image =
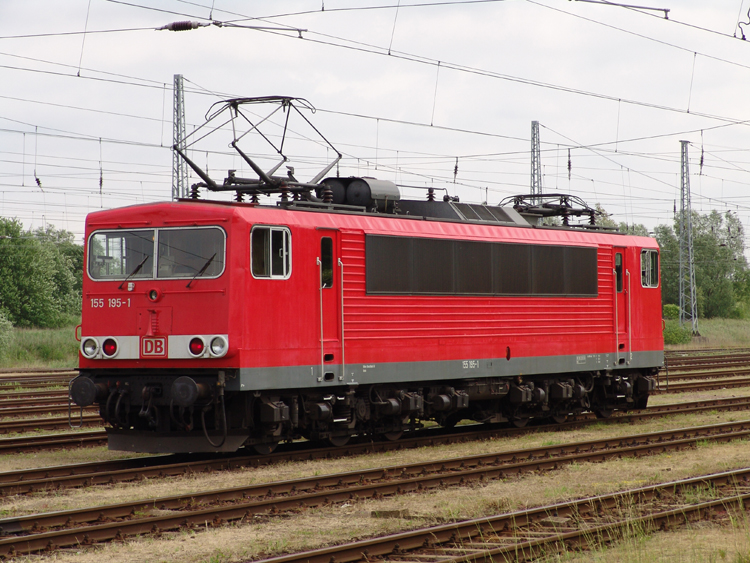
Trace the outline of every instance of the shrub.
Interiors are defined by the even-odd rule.
[[[679,307],[674,304],[665,304],[663,307],[663,317],[666,319],[679,319]]]
[[[0,358],[4,357],[9,349],[13,333],[13,326],[6,314],[1,308],[0,310]]]
[[[690,342],[692,338],[692,332],[690,328],[686,327],[680,327],[678,322],[674,321],[671,321],[666,323],[663,333],[664,339],[664,344],[686,344]]]

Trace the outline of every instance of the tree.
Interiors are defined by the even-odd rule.
[[[47,226],[46,229],[38,228],[33,234],[43,245],[47,247],[55,266],[54,282],[56,287],[56,297],[61,313],[68,315],[75,315],[80,314],[81,302],[83,263],[83,246],[75,244],[73,234],[63,230],[57,230],[52,226]]]
[[[76,280],[83,274],[74,271],[77,267],[74,259],[69,257],[61,247],[67,244],[72,245],[72,235],[63,231],[55,231],[52,227],[34,232],[24,232],[19,220],[0,218],[0,310],[5,311],[5,316],[16,326],[56,327],[68,323],[80,313],[80,290]],[[76,252],[68,246],[69,255],[75,256]]]
[[[692,227],[693,249],[699,315],[705,317],[725,317],[738,316],[737,306],[738,298],[750,298],[748,267],[744,254],[744,232],[739,218],[730,212],[722,214],[715,210],[707,214],[692,213]],[[680,226],[676,217],[674,228],[664,225],[659,225],[654,232],[661,248],[662,264],[662,298],[664,303],[679,304],[679,243],[676,233]]]
[[[610,214],[606,212],[600,203],[595,203],[595,209],[597,213],[596,224],[603,227],[614,228],[619,232],[639,236],[650,236],[648,229],[642,224],[630,224],[623,222],[617,223]]]

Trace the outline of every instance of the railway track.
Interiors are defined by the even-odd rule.
[[[655,394],[680,393],[701,391],[736,388],[741,388],[750,386],[750,376],[746,377],[742,377],[722,379],[716,379],[675,383],[670,381],[668,385],[662,381],[662,385],[652,393]]]
[[[672,357],[712,355],[731,353],[746,353],[750,354],[750,348],[744,347],[735,347],[731,348],[698,348],[674,350],[665,350],[665,357]]]
[[[78,375],[78,370],[73,370],[61,369],[59,370],[6,370],[0,371],[0,386],[5,385],[15,385],[19,383],[28,382],[61,381],[68,381]]]
[[[421,493],[439,488],[483,483],[524,473],[554,470],[566,464],[597,461],[626,456],[642,456],[694,447],[699,442],[725,442],[750,438],[750,420],[601,440],[596,440],[522,450],[489,453],[448,459],[364,470],[331,475],[226,488],[81,509],[38,514],[0,520],[0,532],[10,537],[0,538],[0,555],[12,556],[69,546],[76,546],[146,534],[156,534],[166,531],[245,520],[257,514],[272,514],[331,504],[410,493]],[[750,481],[750,468],[745,479]]]
[[[66,399],[62,404],[59,399],[43,399],[38,402],[34,399],[34,405],[29,406],[30,400],[19,399],[7,403],[0,400],[0,418],[6,418],[26,416],[41,416],[55,414],[63,414],[67,415],[69,411],[69,407]],[[74,405],[70,407],[72,418],[80,418],[80,408]],[[92,406],[84,409],[84,413],[98,413],[98,408]]]
[[[524,561],[553,553],[578,550],[615,541],[634,529],[647,533],[682,526],[691,522],[738,516],[742,521],[749,499],[750,468],[678,481],[488,517],[443,525],[263,560],[263,563],[351,563],[377,561],[418,561],[422,563],[441,562]],[[697,502],[689,494],[696,490],[710,489],[715,497],[709,502]]]
[[[67,390],[54,390],[52,391],[12,392],[0,392],[0,407],[13,406],[17,404],[29,405],[30,404],[67,404],[68,396]]]
[[[684,372],[680,372],[676,374],[670,373],[668,377],[664,372],[660,373],[660,380],[663,386],[666,384],[668,379],[670,383],[674,381],[694,381],[704,379],[728,379],[746,376],[750,376],[750,365],[740,368],[720,369],[708,371]]]
[[[318,444],[303,442],[281,445],[278,452],[268,455],[211,455],[165,455],[29,469],[0,473],[0,496],[28,494],[42,491],[113,484],[117,483],[211,471],[220,471],[297,461],[308,461],[314,459],[328,459],[390,451],[516,436],[529,432],[570,430],[601,422],[592,415],[561,424],[542,425],[524,429],[498,427],[490,429],[483,425],[460,427],[447,432],[443,429],[427,429],[415,436],[395,442],[364,442],[343,447],[322,447]],[[636,418],[653,418],[671,415],[723,410],[740,411],[750,410],[750,397],[745,397],[666,405],[651,408],[639,413],[616,416],[609,420],[616,423],[630,423]],[[106,440],[104,432],[101,439]]]
[[[7,392],[17,392],[21,390],[36,389],[63,389],[67,390],[69,380],[59,379],[49,379],[48,380],[8,381],[0,383],[0,393]]]
[[[77,447],[106,445],[107,441],[106,433],[102,430],[68,432],[63,434],[51,435],[37,435],[6,438],[0,438],[0,455],[5,455],[18,453],[44,450],[65,449]]]
[[[70,425],[67,416],[60,416],[56,417],[35,418],[23,419],[0,420],[0,434],[17,434],[43,430],[41,431],[63,430],[70,429]],[[102,427],[102,422],[101,417],[97,414],[85,414],[82,418],[74,413],[72,419],[74,426],[78,426],[80,424],[84,427]]]

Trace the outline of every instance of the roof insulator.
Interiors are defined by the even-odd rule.
[[[185,31],[207,26],[211,24],[194,21],[179,21],[177,22],[173,22],[156,29],[157,30],[182,31]]]

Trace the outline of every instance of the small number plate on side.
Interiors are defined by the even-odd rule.
[[[167,357],[167,341],[166,337],[142,337],[140,349],[142,358],[152,358],[156,357],[165,358]]]

